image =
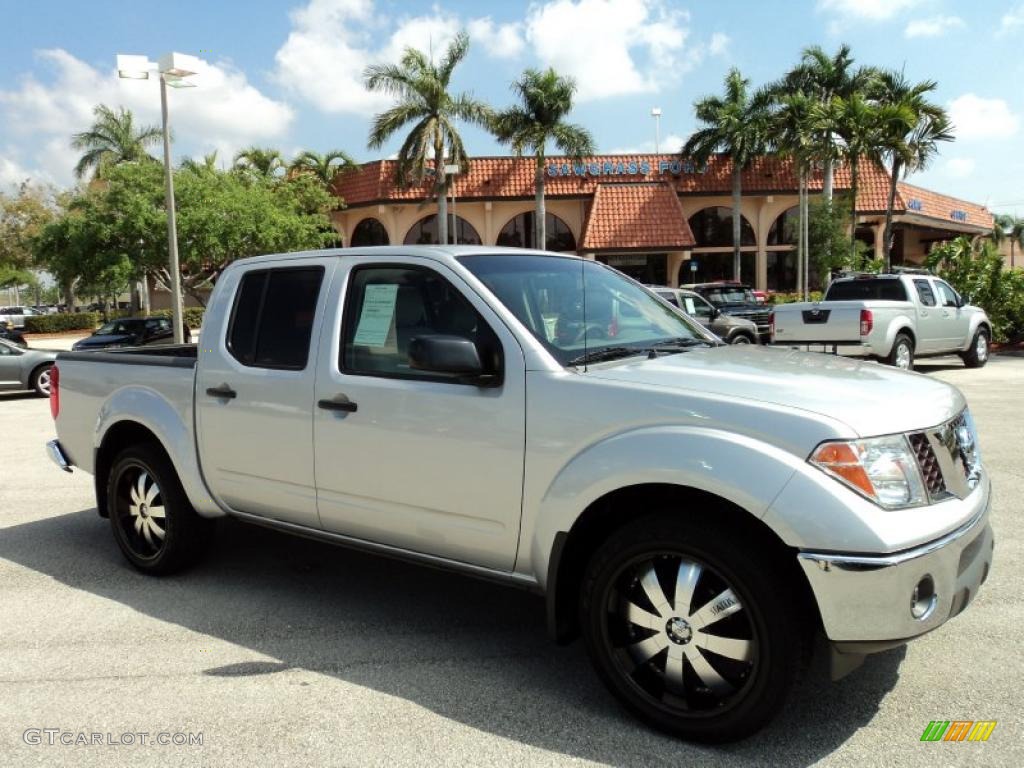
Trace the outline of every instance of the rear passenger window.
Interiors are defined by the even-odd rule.
[[[922,279],[915,279],[914,283],[922,305],[931,307],[936,306],[936,299],[929,281]]]
[[[228,334],[228,348],[236,359],[248,366],[279,369],[302,370],[307,363],[315,311],[324,272],[321,267],[253,271],[243,276],[237,294]]]

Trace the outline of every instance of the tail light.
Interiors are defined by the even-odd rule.
[[[774,309],[769,314],[769,327],[770,337],[773,342],[775,338],[775,322]]]
[[[59,414],[60,408],[59,379],[59,369],[55,363],[50,370],[50,390],[49,401],[52,418],[56,420]]]
[[[860,336],[868,336],[871,332],[873,328],[873,314],[871,310],[865,309],[860,310]]]

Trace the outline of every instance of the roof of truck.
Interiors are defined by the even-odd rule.
[[[362,256],[419,256],[447,260],[469,255],[529,255],[578,259],[583,258],[574,254],[509,247],[476,245],[395,245],[324,249],[274,254],[259,255],[237,260],[233,264],[250,265],[254,263],[293,260],[316,257],[343,256],[353,257]]]

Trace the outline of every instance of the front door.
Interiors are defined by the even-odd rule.
[[[944,334],[939,306],[931,280],[924,278],[917,278],[913,280],[919,301],[916,329],[917,333],[916,350],[917,354],[928,353],[935,353],[942,348],[942,341]]]
[[[324,529],[405,549],[506,571],[514,565],[520,523],[525,431],[525,366],[522,351],[513,335],[461,279],[444,265],[425,259],[403,259],[401,263],[365,258],[348,262],[335,279],[345,284],[343,303],[324,331],[322,343],[330,350],[318,372],[314,426],[318,504]],[[500,385],[484,387],[414,369],[407,352],[411,339],[428,334],[457,335],[474,341],[486,368],[499,377]]]
[[[233,272],[224,279],[233,281],[218,294],[226,306],[212,307],[206,316],[223,318],[218,327],[203,328],[195,394],[201,462],[209,488],[219,501],[234,510],[313,527],[319,527],[313,469],[312,417],[317,345],[327,286],[337,258],[320,258],[289,267],[287,261],[258,264],[244,271]]]
[[[943,332],[942,347],[948,351],[956,351],[964,348],[968,341],[967,336],[970,329],[970,318],[960,305],[961,301],[956,293],[948,284],[936,278],[933,282],[936,290],[940,311],[941,324]]]

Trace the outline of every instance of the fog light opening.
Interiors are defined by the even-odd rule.
[[[910,609],[912,617],[917,620],[922,621],[928,618],[933,611],[937,602],[937,598],[934,582],[930,575],[925,575],[918,583],[912,592]]]

